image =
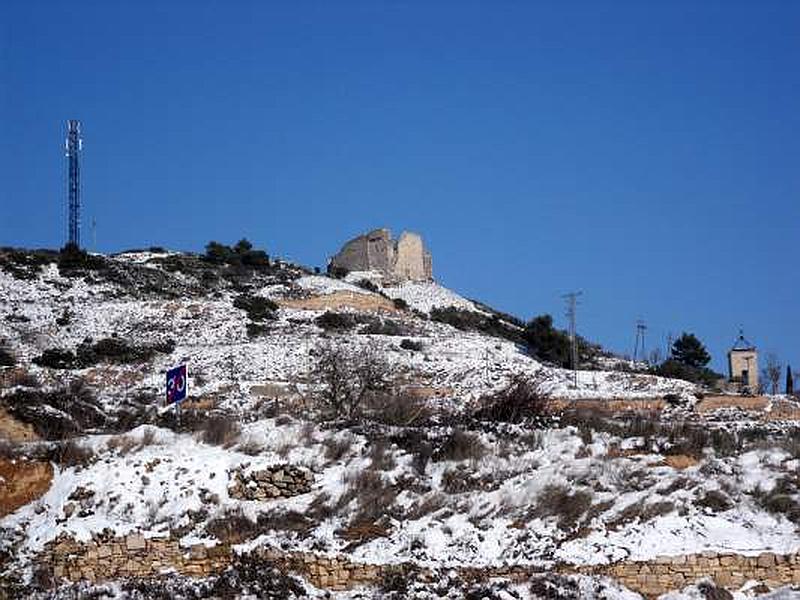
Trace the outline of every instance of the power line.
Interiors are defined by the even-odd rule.
[[[562,295],[567,304],[566,315],[569,320],[569,330],[571,357],[570,361],[573,372],[573,387],[577,388],[577,375],[578,361],[576,323],[576,308],[578,304],[577,298],[583,294],[581,290],[576,292],[570,292]]]

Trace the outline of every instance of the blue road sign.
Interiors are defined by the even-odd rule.
[[[187,398],[188,386],[187,365],[183,364],[168,370],[166,376],[166,400],[167,404],[178,403]]]

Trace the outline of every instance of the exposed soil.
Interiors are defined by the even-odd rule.
[[[39,498],[49,489],[53,476],[53,466],[49,463],[41,462],[24,459],[10,459],[0,458],[0,517],[10,514],[22,506]]]
[[[321,310],[325,309],[334,310],[349,308],[362,311],[382,311],[395,313],[402,312],[395,307],[393,301],[383,297],[371,294],[364,294],[346,291],[338,291],[328,294],[310,296],[306,298],[277,300],[280,306],[291,308],[311,310]]]
[[[39,440],[39,436],[37,436],[32,426],[16,419],[7,412],[4,408],[0,407],[0,440],[16,443],[21,443]]]

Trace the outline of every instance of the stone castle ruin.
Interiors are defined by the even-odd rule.
[[[347,242],[335,256],[330,259],[329,270],[362,271],[378,271],[389,281],[423,281],[432,280],[432,258],[430,253],[425,247],[420,235],[404,231],[397,240],[393,239],[390,231],[384,227],[355,238]]]

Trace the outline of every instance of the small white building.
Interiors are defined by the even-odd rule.
[[[738,387],[739,391],[743,393],[753,393],[757,392],[759,388],[758,373],[758,355],[756,347],[744,338],[742,330],[735,344],[728,353],[729,371],[729,378],[731,383]]]

